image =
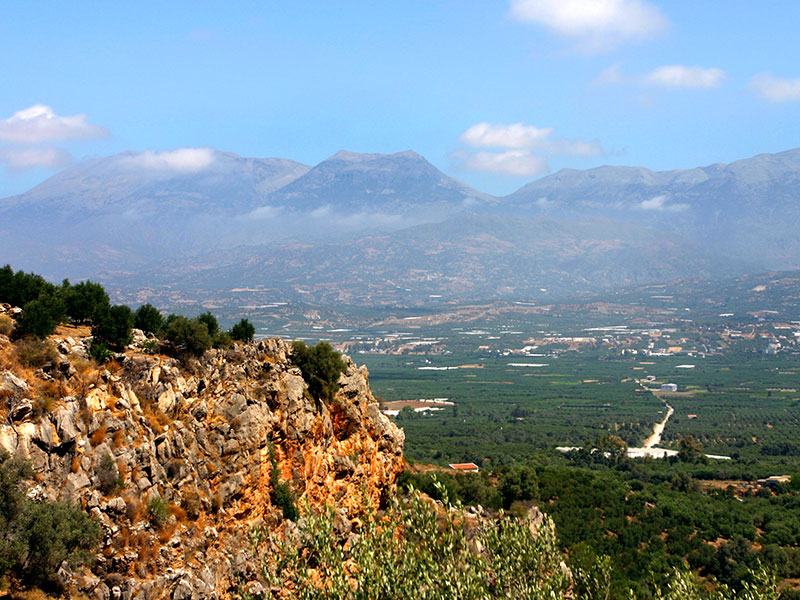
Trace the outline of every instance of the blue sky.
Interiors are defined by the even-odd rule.
[[[124,151],[212,147],[248,156],[279,156],[314,164],[341,150],[388,153],[414,148],[445,172],[490,193],[507,194],[527,182],[564,167],[587,168],[604,164],[642,165],[654,169],[686,168],[800,147],[800,44],[796,42],[800,5],[796,0],[665,2],[647,0],[359,1],[327,2],[147,2],[127,3],[6,1],[0,26],[0,71],[4,82],[0,96],[0,197],[23,191],[74,161]]]

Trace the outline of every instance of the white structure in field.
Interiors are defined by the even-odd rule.
[[[661,385],[661,391],[664,392],[677,392],[678,388],[677,384],[671,383],[666,383]]]

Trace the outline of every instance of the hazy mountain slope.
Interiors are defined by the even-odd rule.
[[[789,268],[800,263],[800,149],[686,171],[653,172],[640,167],[602,167],[585,171],[565,170],[538,180],[499,201],[441,173],[413,150],[387,155],[340,152],[312,168],[284,159],[252,159],[206,149],[160,153],[127,153],[77,164],[19,196],[0,201],[0,260],[54,279],[130,275],[140,288],[168,276],[183,285],[224,286],[269,280],[294,291],[304,284],[320,299],[369,301],[370,295],[390,303],[392,297],[416,301],[441,292],[472,299],[539,293],[538,289],[587,290],[658,281],[695,274],[717,278],[740,272],[746,262],[752,269]]]
[[[547,215],[553,218],[581,218],[598,215],[651,226],[673,232],[741,258],[760,262],[764,266],[782,268],[800,265],[800,239],[796,234],[800,221],[800,148],[776,154],[765,154],[731,163],[687,170],[655,172],[635,167],[601,167],[585,171],[563,170],[527,185],[503,199],[506,214],[523,215]]]
[[[0,202],[0,206],[12,206],[18,209],[55,211],[65,215],[74,215],[77,211],[93,213],[123,213],[127,211],[206,211],[233,214],[249,211],[261,205],[268,194],[306,173],[310,167],[291,160],[279,158],[244,158],[232,153],[206,149],[178,151],[174,153],[130,152],[84,161],[57,174],[23,194]]]
[[[377,212],[391,214],[403,214],[416,212],[422,207],[446,215],[480,205],[495,205],[496,199],[445,175],[416,152],[408,151],[392,154],[358,154],[346,151],[341,151],[311,169],[308,173],[270,195],[269,205],[291,208],[298,211],[311,211],[325,207],[342,212]]]
[[[81,278],[105,270],[129,271],[168,257],[186,257],[245,244],[261,244],[294,237],[321,242],[367,232],[382,232],[437,220],[496,200],[442,174],[423,158],[412,151],[391,155],[340,153],[309,170],[307,166],[284,159],[253,159],[216,151],[200,149],[163,153],[126,153],[81,163],[56,175],[22,195],[0,201],[0,252],[6,261],[49,275],[65,274]]]
[[[546,220],[528,220],[481,216],[453,217],[442,223],[418,226],[385,235],[367,236],[353,241],[324,245],[294,244],[285,247],[243,248],[198,260],[191,270],[176,264],[164,271],[148,273],[145,279],[176,288],[228,289],[249,286],[266,287],[274,291],[276,298],[319,302],[380,303],[406,302],[416,304],[427,302],[431,296],[460,301],[483,299],[566,296],[600,289],[693,276],[716,276],[741,272],[741,266],[651,230],[603,219],[567,224]],[[129,278],[118,278],[108,283],[126,286],[134,282]]]

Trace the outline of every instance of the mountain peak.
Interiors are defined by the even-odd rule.
[[[336,160],[352,162],[364,162],[378,159],[405,158],[420,160],[426,160],[419,154],[412,150],[408,150],[396,153],[389,154],[375,153],[358,153],[342,149],[326,160]]]

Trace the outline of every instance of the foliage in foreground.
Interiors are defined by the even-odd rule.
[[[0,451],[0,578],[9,575],[23,582],[40,585],[55,585],[57,571],[65,560],[74,566],[91,562],[100,537],[100,526],[76,506],[59,502],[35,502],[28,499],[21,490],[22,480],[31,475],[30,467],[27,463]]]
[[[298,598],[302,600],[391,599],[455,600],[505,598],[532,600],[566,598],[608,600],[611,589],[611,566],[607,557],[596,557],[567,569],[566,558],[558,548],[552,521],[547,519],[533,534],[529,520],[501,514],[498,518],[478,520],[447,500],[446,490],[442,486],[443,507],[432,503],[413,490],[408,502],[395,504],[382,514],[368,512],[356,536],[343,534],[335,528],[335,511],[305,517],[298,522],[299,531],[287,541],[262,529],[252,530],[251,541],[267,590],[258,596],[242,592],[243,599]],[[779,596],[774,576],[763,570],[753,573],[751,584],[735,592],[723,585],[712,591],[705,590],[688,570],[676,570],[663,588],[655,592],[658,600],[773,600]]]

